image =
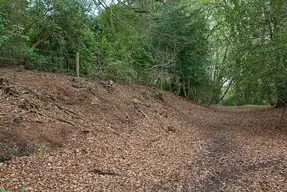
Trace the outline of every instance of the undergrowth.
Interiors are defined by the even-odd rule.
[[[20,189],[20,192],[25,192],[27,188],[28,187],[24,187]],[[1,191],[0,192],[7,192],[9,191],[5,189],[1,189]]]

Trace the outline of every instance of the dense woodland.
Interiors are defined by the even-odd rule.
[[[31,62],[37,63],[32,68],[57,72],[75,70],[74,62],[67,62],[74,59],[76,52],[80,52],[80,71],[82,76],[100,79],[112,80],[124,83],[133,83],[156,86],[162,90],[171,91],[198,103],[226,105],[251,105],[268,104],[280,107],[286,105],[287,101],[287,0],[281,0],[121,0],[116,1],[90,0],[0,0],[0,40],[1,54],[9,52],[23,53],[22,58],[24,67]],[[55,60],[57,54],[63,55]]]

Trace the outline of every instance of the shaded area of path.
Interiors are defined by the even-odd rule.
[[[236,143],[235,140],[225,136],[214,133],[206,147],[198,157],[196,157],[196,161],[188,165],[188,170],[187,177],[184,183],[182,190],[187,192],[194,191],[202,192],[231,191],[235,190],[236,188],[242,190],[247,190],[249,186],[246,186],[246,183],[240,183],[241,178],[245,175],[248,175],[265,169],[269,169],[276,175],[281,176],[283,180],[287,181],[286,170],[287,172],[286,156],[283,155],[276,158],[257,161],[252,162],[245,158],[242,149],[242,144]],[[264,185],[264,181],[262,181],[259,187],[254,188],[254,191],[276,191],[276,189]],[[285,191],[286,189],[280,189]]]
[[[265,107],[259,108],[237,107],[231,108],[214,108],[214,113],[207,113],[202,110],[200,115],[191,109],[181,112],[179,108],[177,111],[184,117],[192,116],[196,117],[198,121],[189,123],[195,124],[200,127],[199,131],[202,135],[198,139],[198,151],[195,155],[191,156],[186,166],[182,171],[185,175],[180,185],[174,185],[170,188],[157,186],[150,191],[171,191],[198,192],[241,191],[287,191],[287,150],[286,146],[287,126],[287,115],[283,113],[283,110],[277,110]],[[178,182],[174,178],[172,182]]]

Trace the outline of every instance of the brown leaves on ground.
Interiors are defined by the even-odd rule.
[[[24,186],[28,187],[28,191],[193,191],[287,191],[287,113],[283,114],[283,110],[266,107],[213,107],[209,108],[194,104],[168,93],[160,93],[154,89],[141,86],[130,86],[113,83],[112,88],[107,84],[55,74],[30,72],[28,71],[18,72],[8,69],[0,69],[0,161],[0,189],[5,188],[11,191],[17,191]]]

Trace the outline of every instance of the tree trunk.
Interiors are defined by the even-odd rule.
[[[185,98],[187,98],[187,94],[186,85],[186,80],[187,79],[183,78],[182,87],[183,85],[183,94]]]
[[[10,2],[11,11],[9,17],[11,21],[11,26],[14,25],[20,25],[22,22],[21,12],[24,8],[24,0],[14,0]],[[17,46],[21,46],[23,42],[23,38],[19,37],[12,39],[12,44]]]
[[[282,107],[283,107],[287,106],[287,79],[284,78],[283,80],[282,78],[277,81],[277,88],[278,98],[276,106],[277,108]]]
[[[275,102],[270,94],[266,95],[268,96],[268,100],[271,106],[275,106],[276,103]]]
[[[277,103],[275,107],[278,108],[286,107],[287,105],[287,99],[283,100],[282,99],[278,99],[277,102]]]

